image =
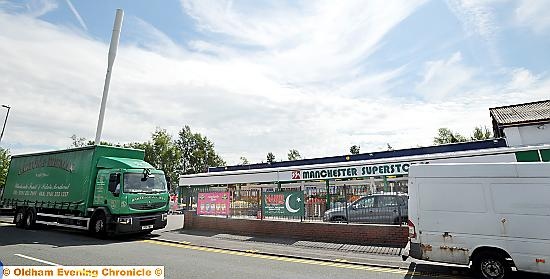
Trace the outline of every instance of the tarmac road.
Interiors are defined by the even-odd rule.
[[[171,244],[150,239],[112,240],[101,240],[90,237],[83,233],[78,232],[53,229],[43,230],[23,230],[6,223],[0,223],[0,259],[5,266],[22,265],[160,265],[165,267],[166,278],[327,278],[411,278],[407,270],[350,265],[343,263],[329,263],[321,261],[296,259],[291,257],[268,256],[188,245]]]
[[[353,259],[353,253],[341,253],[337,251],[301,248],[295,248],[285,245],[269,243],[257,244],[231,240],[220,240],[198,235],[192,236],[173,231],[180,227],[180,217],[171,216],[168,228],[148,238],[123,238],[108,240],[100,240],[78,231],[60,229],[30,230],[18,229],[6,222],[0,222],[0,260],[5,266],[24,265],[157,265],[165,267],[166,278],[325,278],[470,278],[468,268],[440,266],[414,262],[405,264],[403,268],[393,268],[381,267],[368,264],[354,264],[346,261],[344,256],[349,254],[349,259]],[[396,261],[397,256],[373,256],[377,263]],[[191,244],[180,239],[170,242],[162,241],[158,239],[175,239],[177,235],[189,239]],[[543,277],[529,275],[528,277],[537,278]],[[341,263],[334,258],[342,258]],[[204,243],[211,243],[208,248]],[[360,255],[364,258],[372,256]],[[526,278],[524,274],[519,278]]]

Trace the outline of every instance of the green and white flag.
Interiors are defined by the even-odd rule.
[[[285,192],[262,193],[262,202],[263,212],[264,216],[304,216],[304,193],[301,191],[289,191]]]

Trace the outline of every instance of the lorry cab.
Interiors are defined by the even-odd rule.
[[[154,169],[151,165],[143,161],[134,159],[110,157],[100,158],[98,165],[99,168],[95,185],[95,190],[92,206],[102,208],[110,216],[109,220],[104,220],[112,226],[107,230],[113,230],[117,233],[122,233],[138,231],[143,231],[148,232],[154,229],[160,228],[166,226],[166,211],[168,211],[168,204],[169,200],[168,187],[163,171]],[[150,213],[164,212],[160,219]],[[96,222],[92,221],[91,229],[95,230]]]

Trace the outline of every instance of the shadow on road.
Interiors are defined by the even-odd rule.
[[[65,229],[48,227],[42,227],[38,229],[28,230],[17,228],[13,225],[2,225],[0,228],[0,247],[4,246],[22,244],[41,244],[50,245],[56,247],[78,246],[95,245],[102,245],[114,243],[127,242],[143,239],[143,237],[127,235],[128,236],[119,236],[109,239],[99,239],[94,237],[83,231]]]
[[[435,265],[437,264],[418,263],[412,262],[408,269],[408,274],[403,277],[404,279],[423,278],[433,278],[437,277],[454,278],[479,278],[467,267],[453,266]],[[511,278],[540,279],[550,279],[550,275],[537,274],[533,273],[521,272],[513,272]]]
[[[418,263],[412,262],[409,267],[408,274],[404,276],[405,279],[420,278],[429,278],[445,276],[445,277],[460,278],[475,278],[468,268],[466,267],[444,266],[428,264]]]

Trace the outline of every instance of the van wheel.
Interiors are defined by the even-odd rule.
[[[13,222],[17,228],[22,228],[25,226],[26,212],[24,208],[20,207],[18,207],[14,216],[14,218]]]
[[[341,216],[336,216],[332,218],[331,221],[334,222],[346,222],[346,218]]]
[[[106,218],[104,213],[98,213],[92,220],[90,228],[91,233],[95,236],[101,238],[102,238],[106,237],[106,226],[107,226],[106,222]]]
[[[26,213],[25,221],[24,224],[24,228],[27,229],[31,229],[35,228],[36,222],[36,210],[32,208],[29,208]]]
[[[494,279],[501,279],[508,278],[512,272],[510,267],[503,256],[499,253],[493,252],[483,252],[477,256],[474,262],[474,266],[476,273],[480,275],[481,278]]]

